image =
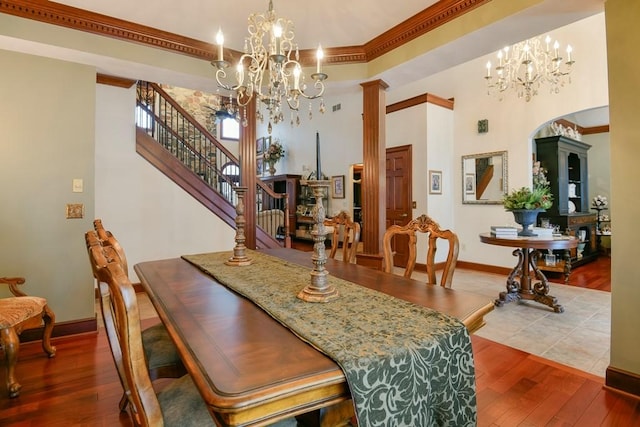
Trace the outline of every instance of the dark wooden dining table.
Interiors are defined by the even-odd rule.
[[[181,257],[138,263],[134,268],[151,301],[176,344],[187,369],[217,422],[225,426],[266,425],[294,415],[319,416],[321,407],[325,424],[333,425],[352,417],[350,393],[342,370],[333,360],[302,340],[249,300],[237,294]],[[459,319],[472,331],[484,324],[484,315],[493,309],[493,302],[484,297],[462,291],[452,290],[345,262],[329,259],[325,267],[334,276],[444,313]],[[282,248],[261,251],[312,269],[311,253]],[[302,289],[309,280],[308,276],[300,278]]]

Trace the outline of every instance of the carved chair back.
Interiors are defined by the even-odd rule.
[[[357,249],[360,238],[360,224],[353,221],[346,211],[341,211],[338,215],[324,220],[324,225],[333,228],[332,235],[332,243],[331,250],[329,254],[329,258],[335,258],[339,244],[341,234],[342,236],[342,258],[344,262],[352,263],[355,262]]]
[[[132,406],[132,410],[136,425],[147,426],[162,425],[163,421],[162,409],[154,390],[147,368],[144,349],[142,343],[142,334],[139,313],[135,291],[127,275],[123,270],[119,261],[109,257],[100,244],[96,244],[97,236],[94,231],[88,231],[86,235],[91,261],[97,266],[96,271],[97,277],[101,287],[107,287],[108,291],[101,291],[102,295],[107,294],[110,296],[102,301],[108,304],[107,312],[111,313],[116,340],[111,344],[112,352],[115,348],[121,361],[120,368],[124,374],[123,383]]]
[[[404,274],[405,277],[411,277],[416,264],[417,248],[417,233],[423,233],[427,235],[428,239],[428,247],[426,259],[427,281],[428,284],[437,284],[435,256],[436,255],[438,239],[444,240],[448,242],[448,250],[447,257],[443,266],[443,271],[440,280],[440,285],[444,287],[451,288],[452,284],[452,279],[457,261],[459,250],[459,243],[457,235],[449,229],[442,230],[438,224],[432,219],[426,215],[422,215],[403,226],[393,225],[387,229],[383,237],[383,246],[384,268],[384,272],[393,272],[394,263],[392,258],[394,254],[391,243],[394,236],[401,235],[407,235],[409,242],[408,260]]]

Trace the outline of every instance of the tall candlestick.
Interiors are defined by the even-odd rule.
[[[316,53],[317,61],[317,68],[316,73],[318,73],[318,75],[321,71],[321,62],[324,56],[323,51],[321,47],[321,45],[319,45]]]
[[[319,134],[317,131],[316,136],[316,179],[321,181],[322,177],[321,169],[320,150],[320,143]]]
[[[223,49],[224,37],[222,32],[220,28],[216,36],[216,42],[218,46],[218,60],[221,61],[223,60]]]

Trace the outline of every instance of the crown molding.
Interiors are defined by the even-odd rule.
[[[174,52],[209,61],[214,59],[215,45],[124,20],[58,3],[40,0],[1,0],[0,5],[0,12],[24,18],[122,40],[141,44]],[[361,46],[325,47],[325,63],[334,65],[366,62],[385,54],[422,35],[492,0],[441,0]],[[315,63],[315,49],[300,50],[300,62],[307,66]],[[227,48],[226,58],[238,57],[241,53]]]
[[[453,20],[470,11],[491,1],[492,0],[441,0],[436,3],[371,40],[363,45],[367,56],[367,61],[370,61],[387,53]]]
[[[96,76],[96,83],[124,88],[129,88],[136,84],[136,80],[128,79],[120,77],[107,75],[98,73]]]
[[[585,135],[603,133],[609,133],[609,125],[604,125],[588,127],[583,127],[576,124],[568,120],[564,119],[559,119],[554,121],[555,122],[569,128],[572,128],[578,131],[580,134]]]
[[[429,103],[443,107],[452,110],[454,109],[454,99],[445,99],[429,93],[425,93],[393,104],[388,105],[386,108],[386,114],[394,112],[408,108],[425,103]]]

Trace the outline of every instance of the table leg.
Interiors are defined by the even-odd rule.
[[[571,271],[571,258],[570,251],[567,249],[564,254],[565,262],[564,266],[565,284],[568,284]]]
[[[518,281],[518,277],[523,277],[522,273],[524,264],[524,253],[523,249],[517,249],[513,251],[513,255],[518,257],[518,261],[516,265],[509,275],[506,282],[506,291],[499,294],[499,298],[494,301],[494,304],[499,307],[503,306],[506,303],[516,300],[520,298],[519,292],[521,288],[521,282]]]
[[[561,313],[565,310],[561,305],[557,303],[557,298],[549,295],[549,285],[546,277],[543,273],[537,266],[537,251],[523,248],[514,250],[513,255],[518,257],[518,262],[516,266],[512,271],[507,280],[507,291],[500,293],[499,297],[495,302],[495,306],[501,306],[506,303],[520,299],[533,300],[553,308],[556,313]],[[540,280],[531,286],[532,278]],[[516,280],[519,274],[520,281]]]

